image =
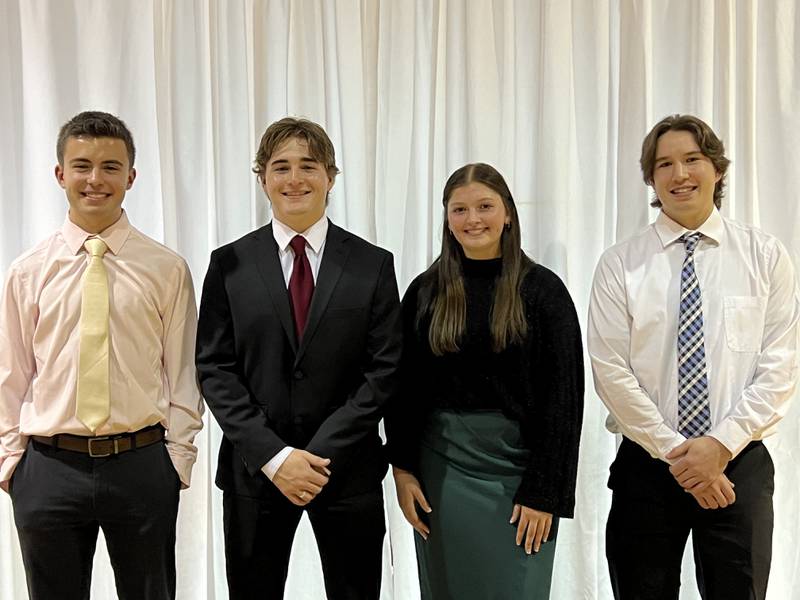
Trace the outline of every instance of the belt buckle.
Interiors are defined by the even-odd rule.
[[[94,458],[98,458],[107,457],[113,454],[119,454],[118,438],[114,437],[113,442],[113,452],[99,453],[95,453],[93,450],[93,443],[96,442],[112,440],[111,439],[112,436],[102,436],[98,437],[88,438],[88,452],[90,457]]]

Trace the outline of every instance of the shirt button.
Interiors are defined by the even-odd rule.
[[[301,370],[297,369],[299,370],[294,371],[293,375],[294,379],[299,380],[303,379],[304,378],[304,374]]]

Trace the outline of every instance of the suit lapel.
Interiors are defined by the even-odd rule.
[[[309,316],[299,349],[296,356],[296,364],[301,359],[304,352],[315,332],[325,311],[338,281],[341,275],[349,253],[349,246],[346,242],[348,235],[346,231],[329,222],[328,232],[326,238],[322,261],[320,266],[309,312]]]
[[[284,277],[278,254],[278,248],[273,236],[271,223],[261,229],[255,239],[256,249],[254,256],[260,274],[278,315],[279,319],[294,352],[297,353],[297,342],[293,319]]]

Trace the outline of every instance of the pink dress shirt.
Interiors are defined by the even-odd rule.
[[[98,235],[109,247],[103,259],[108,274],[110,309],[109,324],[110,418],[95,431],[97,436],[136,431],[159,422],[166,430],[167,449],[184,488],[188,486],[197,451],[192,441],[202,426],[203,405],[196,379],[194,357],[197,314],[193,286],[188,266],[180,256],[131,227],[124,212],[118,221]],[[6,486],[27,445],[28,435],[50,436],[61,433],[88,436],[93,435],[76,417],[75,395],[78,360],[81,279],[89,259],[82,245],[90,235],[67,218],[61,229],[15,260],[10,266],[0,304],[0,485]]]

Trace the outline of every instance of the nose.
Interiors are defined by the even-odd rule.
[[[673,165],[673,171],[672,175],[674,180],[680,181],[686,178],[688,175],[686,167],[682,161],[676,161]]]
[[[289,183],[294,184],[298,183],[301,179],[302,175],[302,170],[298,167],[293,167],[289,169]]]
[[[468,222],[474,222],[479,220],[479,216],[478,209],[474,208],[470,208],[468,211]]]
[[[98,166],[98,168],[93,168],[89,173],[87,180],[88,183],[93,184],[101,182],[101,170]]]

